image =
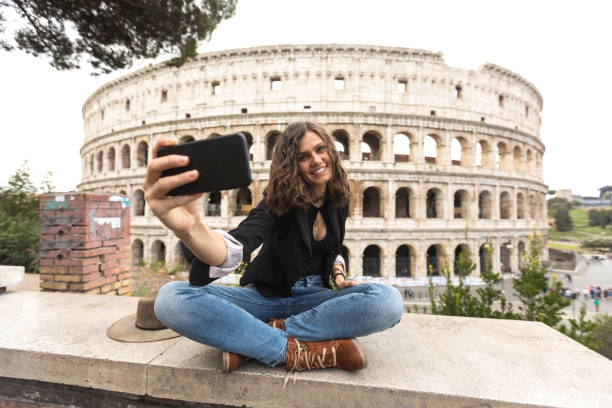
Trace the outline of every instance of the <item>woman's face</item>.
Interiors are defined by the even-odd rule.
[[[322,196],[325,192],[327,182],[331,179],[332,171],[332,165],[330,155],[327,147],[323,140],[314,132],[308,130],[299,142],[299,151],[296,159],[299,171],[302,176],[310,185],[318,196]]]

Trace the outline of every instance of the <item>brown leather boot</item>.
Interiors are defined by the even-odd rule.
[[[233,371],[241,365],[245,361],[249,359],[248,357],[238,354],[227,351],[223,351],[223,373],[229,373]],[[284,319],[279,319],[271,318],[267,324],[272,327],[285,331]]]
[[[288,338],[287,361],[286,369],[290,371],[300,371],[335,367],[350,371],[356,371],[367,367],[367,360],[364,352],[355,338],[349,339],[335,340],[312,342],[302,342],[290,336]]]
[[[279,329],[283,331],[287,331],[285,329],[284,319],[280,319],[270,318],[270,320],[267,324],[271,326]]]

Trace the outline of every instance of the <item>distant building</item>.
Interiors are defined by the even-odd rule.
[[[600,198],[603,199],[605,198],[610,199],[610,197],[612,194],[612,186],[605,186],[603,187],[598,189],[600,192]],[[606,196],[608,197],[603,197]]]

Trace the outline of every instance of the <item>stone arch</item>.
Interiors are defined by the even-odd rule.
[[[120,190],[119,193],[119,195],[126,196],[127,198],[127,194],[125,190]]]
[[[504,191],[500,194],[499,205],[499,209],[500,219],[510,219],[512,216],[512,200],[509,192]]]
[[[517,172],[522,172],[523,170],[523,164],[522,166],[523,160],[522,151],[520,147],[519,146],[515,146],[513,152],[513,163],[514,171]]]
[[[136,157],[137,161],[137,167],[146,167],[148,164],[148,144],[144,141],[138,142],[137,149]]]
[[[185,267],[189,265],[189,263],[185,257],[179,241],[175,246],[174,254],[175,264],[181,265]]]
[[[103,160],[104,156],[103,151],[99,151],[97,154],[97,170],[99,173],[103,171]]]
[[[139,189],[134,192],[133,200],[134,212],[135,217],[136,216],[144,216],[145,214],[145,205],[144,194],[143,190]]]
[[[275,130],[268,132],[265,137],[266,145],[266,160],[272,160],[272,159],[274,148],[279,137],[281,132],[276,130]]]
[[[108,150],[107,155],[107,166],[109,171],[115,171],[115,148],[111,146]]]
[[[365,133],[362,138],[362,161],[380,161],[381,157],[380,147],[382,136],[378,132],[370,130]]]
[[[534,193],[530,193],[532,194],[529,194],[529,218],[533,220],[537,218],[537,200]]]
[[[401,132],[394,135],[393,145],[394,161],[396,163],[403,162],[407,162],[411,161],[411,155],[412,137],[409,133]]]
[[[454,255],[453,270],[454,275],[459,275],[458,264],[459,258],[462,253],[466,257],[470,258],[470,252],[469,247],[467,244],[463,243],[456,246],[454,251]]]
[[[433,187],[428,190],[426,196],[426,218],[444,218],[444,201],[442,191],[438,188]]]
[[[204,203],[204,212],[205,216],[221,216],[221,198],[222,200],[221,194],[218,190],[213,192],[209,192],[206,196]]]
[[[487,190],[483,190],[485,191],[480,192],[478,202],[478,219],[491,219],[493,211],[493,200],[491,192]]]
[[[363,199],[362,200],[363,217],[382,217],[381,204],[381,195],[380,190],[376,187],[369,187],[364,190],[362,195]]]
[[[345,270],[347,273],[347,275],[350,274],[349,264],[350,256],[350,252],[348,248],[344,245],[342,245],[341,248],[341,254],[344,260],[345,264]]]
[[[395,196],[395,218],[409,218],[414,217],[414,204],[413,194],[411,189],[407,187],[401,187],[396,191]]]
[[[430,134],[425,137],[423,142],[424,150],[424,159],[426,163],[435,164],[441,164],[442,152],[441,139],[438,135],[434,134]]]
[[[121,157],[122,169],[129,169],[131,165],[130,150],[130,148],[128,144],[124,144],[121,150]]]
[[[380,272],[381,266],[381,261],[382,255],[380,247],[376,245],[370,245],[365,248],[363,255],[363,261],[362,270],[364,276],[381,276]]]
[[[399,246],[396,251],[396,277],[412,277],[414,268],[415,254],[414,250],[411,246],[403,244]]]
[[[348,160],[350,156],[350,139],[349,135],[347,131],[343,129],[336,129],[332,134],[332,136],[335,141],[335,146],[340,156],[344,160]]]
[[[209,139],[216,138],[222,136],[222,135],[216,132],[214,132],[210,134],[207,138]]]
[[[249,160],[252,161],[254,156],[254,146],[253,137],[251,133],[246,131],[240,131],[245,137],[247,144],[247,149],[249,156]]]
[[[491,168],[491,164],[490,155],[491,151],[489,143],[487,141],[480,139],[476,146],[476,165],[485,168]]]
[[[532,174],[533,172],[533,155],[531,149],[527,149],[526,154],[526,171],[528,174]]]
[[[469,217],[469,194],[467,190],[463,189],[459,189],[454,193],[453,202],[453,218],[458,219],[464,219]]]
[[[517,219],[524,219],[525,217],[525,201],[524,196],[521,192],[517,193],[516,203],[517,207]]]
[[[517,265],[520,267],[518,268],[522,267],[525,261],[526,250],[526,246],[524,242],[523,241],[519,241],[517,251],[518,261]]]
[[[468,142],[465,138],[461,137],[454,137],[451,141],[451,161],[452,165],[465,166],[468,162],[467,158],[468,156],[469,146]]]
[[[499,252],[500,256],[500,263],[501,273],[507,273],[511,272],[511,267],[512,247],[509,240],[508,242],[501,243]]]
[[[429,246],[426,252],[426,258],[427,276],[440,276],[441,271],[444,266],[444,262],[443,255],[444,251],[442,245],[438,244],[434,244]]]
[[[143,242],[139,239],[134,239],[131,246],[132,264],[133,265],[138,265],[143,263],[144,261],[144,247]]]
[[[508,148],[504,142],[498,142],[495,147],[495,168],[502,170],[507,170],[508,166],[507,160],[508,156]]]
[[[487,263],[489,262],[488,257],[489,245],[490,244],[486,243],[480,246],[479,251],[479,260],[480,270],[481,274],[487,270]]]
[[[181,144],[195,141],[195,138],[191,135],[185,135],[181,137],[180,137],[178,142]]]
[[[166,259],[166,245],[161,240],[157,240],[152,243],[151,257],[151,261],[156,264],[162,266],[160,265],[165,265]]]
[[[252,193],[248,187],[244,187],[237,191],[236,192],[236,197],[235,201],[236,205],[234,213],[235,216],[247,215],[253,207],[252,202]]]
[[[94,155],[92,152],[89,157],[89,172],[90,174],[94,174]]]

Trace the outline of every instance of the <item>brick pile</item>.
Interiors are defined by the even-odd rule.
[[[40,197],[40,286],[42,290],[99,294],[122,295],[130,292],[130,255],[129,200],[125,197],[103,193],[93,193],[74,192],[70,193],[50,193]]]

